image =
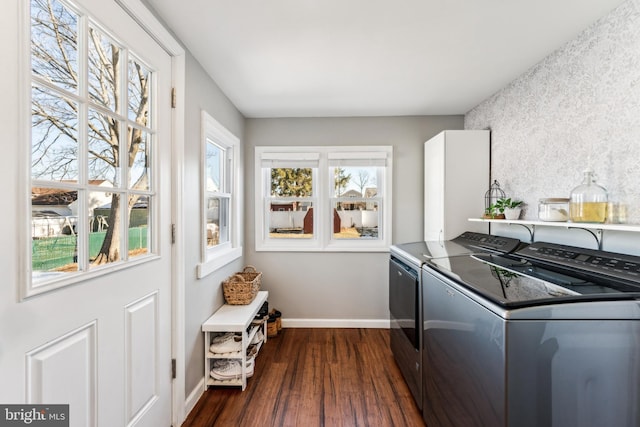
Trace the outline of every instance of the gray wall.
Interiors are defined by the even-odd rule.
[[[637,161],[640,157],[640,52],[638,6],[630,0],[618,9],[589,28],[581,36],[553,54],[498,93],[469,112],[463,120],[462,116],[414,117],[244,119],[193,58],[187,57],[185,200],[188,211],[194,214],[187,219],[186,242],[186,394],[190,393],[202,378],[203,364],[201,323],[224,302],[219,282],[246,264],[254,265],[263,272],[263,288],[270,291],[270,305],[282,310],[284,319],[327,319],[383,320],[387,318],[387,253],[341,253],[255,252],[254,229],[254,147],[261,145],[394,145],[393,243],[421,240],[423,233],[423,142],[443,129],[473,129],[492,128],[492,173],[512,196],[524,199],[529,206],[526,218],[535,218],[538,197],[567,196],[571,189],[579,183],[591,148],[593,165],[612,198],[628,204],[631,221],[640,222]],[[196,280],[195,267],[199,261],[199,227],[200,111],[202,107],[242,140],[244,153],[245,221],[244,258],[201,280]],[[612,248],[633,253],[634,246],[627,237],[607,232],[605,242]],[[585,236],[584,246],[592,245],[592,238]],[[512,229],[501,234],[519,234]]]
[[[393,183],[393,223],[392,238],[394,243],[422,240],[423,230],[423,142],[444,129],[462,129],[463,116],[433,116],[429,117],[311,118],[269,119],[247,119],[245,131],[245,207],[245,254],[247,262],[263,272],[263,289],[270,291],[269,304],[283,312],[283,319],[335,319],[388,320],[387,253],[347,253],[255,252],[254,147],[268,145],[390,145],[394,146]]]
[[[583,170],[590,164],[598,175],[598,182],[609,191],[610,200],[626,204],[629,223],[640,223],[640,80],[640,2],[629,0],[586,29],[576,38],[546,58],[502,90],[467,113],[465,117],[465,129],[492,128],[492,177],[499,180],[508,195],[524,200],[527,204],[526,219],[537,219],[537,199],[548,197],[568,197],[572,189],[581,182]],[[617,242],[617,233],[605,232],[605,242],[611,250],[639,252],[637,246]],[[574,230],[570,237],[588,245],[594,243],[592,238]]]
[[[184,203],[187,216],[184,222],[186,227],[185,232],[185,359],[186,366],[185,391],[187,397],[203,378],[204,364],[203,335],[201,331],[201,324],[224,303],[220,282],[233,273],[242,269],[243,261],[240,259],[201,279],[196,278],[196,267],[201,262],[200,243],[201,230],[200,226],[201,216],[201,110],[206,111],[242,141],[244,125],[244,118],[192,56],[187,52],[186,64],[185,125]]]

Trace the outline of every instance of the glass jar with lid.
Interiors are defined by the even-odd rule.
[[[569,220],[569,206],[570,198],[545,198],[539,200],[538,209],[538,219],[542,221],[551,221],[564,222]]]
[[[604,223],[606,219],[607,211],[608,197],[606,189],[596,183],[594,172],[591,170],[585,170],[582,184],[574,188],[571,193],[570,200],[570,218],[572,222],[581,222]]]

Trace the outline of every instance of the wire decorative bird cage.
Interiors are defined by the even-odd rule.
[[[497,180],[494,180],[493,184],[491,184],[490,188],[485,194],[485,209],[489,209],[489,207],[496,203],[497,200],[501,199],[506,198],[506,194],[500,187],[500,185]]]

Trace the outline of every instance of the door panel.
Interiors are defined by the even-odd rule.
[[[158,348],[158,291],[135,302],[126,307],[125,329],[127,350],[125,351],[126,359],[126,386],[125,395],[127,420],[128,424],[139,416],[158,399],[158,386],[160,381],[156,357],[156,348]]]
[[[27,353],[27,363],[27,402],[46,402],[52,404],[69,404],[73,411],[74,423],[87,426],[96,425],[97,416],[96,405],[96,396],[98,383],[96,366],[97,346],[96,321]]]
[[[7,142],[3,155],[10,159],[0,171],[2,182],[17,182],[5,192],[8,213],[2,215],[0,230],[6,242],[0,249],[0,268],[3,272],[0,302],[0,403],[70,404],[71,426],[166,426],[171,424],[171,285],[172,269],[170,232],[171,226],[171,114],[170,103],[171,81],[171,57],[112,0],[82,0],[73,2],[82,10],[86,11],[109,36],[126,46],[155,73],[152,91],[153,112],[152,171],[150,184],[155,200],[149,210],[150,237],[152,253],[134,257],[130,265],[101,266],[90,270],[86,280],[21,300],[19,290],[31,274],[24,259],[30,251],[17,249],[30,246],[29,191],[28,129],[30,125],[29,74],[29,1],[9,0],[3,4],[0,31],[7,43],[6,54],[21,59],[21,66],[11,63],[1,69],[0,90],[4,95],[4,103],[0,106],[3,134]]]

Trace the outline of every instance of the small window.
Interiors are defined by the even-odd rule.
[[[198,269],[198,276],[202,277],[241,256],[240,236],[239,181],[239,168],[236,163],[239,146],[239,140],[224,127],[203,110],[202,115],[202,196],[203,216],[202,227],[202,263]]]
[[[256,147],[256,205],[259,209],[256,215],[256,250],[363,251],[387,250],[390,243],[390,205],[392,150],[390,146],[378,147]]]

